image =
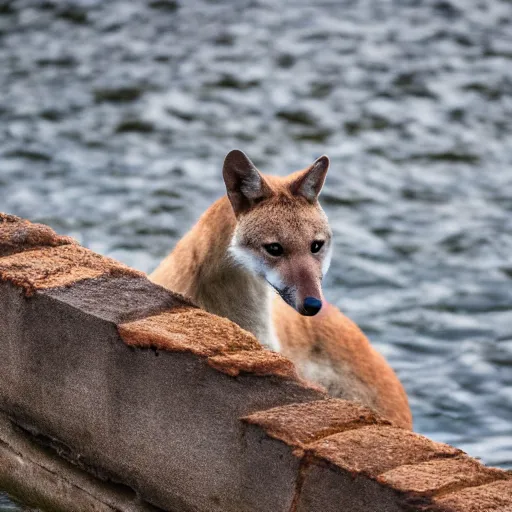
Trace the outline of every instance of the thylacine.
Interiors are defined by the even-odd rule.
[[[400,426],[411,429],[412,421],[406,395],[397,377],[381,355],[375,351],[359,328],[336,308],[326,303],[322,294],[321,281],[329,266],[331,254],[331,232],[326,215],[317,201],[330,163],[326,156],[320,157],[309,167],[284,178],[262,175],[241,151],[233,150],[225,158],[223,173],[227,194],[211,206],[150,277],[152,281],[190,297],[205,310],[230,319],[253,334],[264,344],[290,358],[302,376],[325,386],[333,396],[357,400],[373,408]]]

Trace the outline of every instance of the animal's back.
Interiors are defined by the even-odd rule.
[[[273,305],[273,320],[277,335],[281,345],[281,352],[292,359],[303,377],[323,385],[331,395],[351,400],[357,400],[369,405],[398,425],[408,429],[412,428],[412,419],[406,394],[395,373],[380,354],[371,345],[357,325],[344,315],[334,306],[326,304],[318,315],[311,317],[301,316],[277,296]]]

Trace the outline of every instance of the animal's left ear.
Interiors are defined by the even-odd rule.
[[[300,195],[306,198],[308,201],[313,202],[317,199],[323,186],[329,166],[329,159],[325,154],[316,160],[312,165],[300,174],[298,178],[293,181],[290,186],[290,189],[294,195]]]

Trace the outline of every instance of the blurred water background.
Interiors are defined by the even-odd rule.
[[[150,272],[213,200],[223,194],[221,167],[224,155],[232,148],[242,148],[264,172],[284,174],[306,165],[325,152],[333,162],[323,194],[323,203],[333,226],[337,250],[326,284],[326,297],[356,321],[396,369],[410,397],[417,431],[440,441],[452,443],[494,465],[512,469],[512,6],[511,0],[322,0],[317,2],[264,0],[108,0],[15,0],[0,3],[0,210],[48,224],[59,232],[72,235],[89,248]],[[14,509],[0,496],[0,511]]]
[[[3,512],[16,512],[26,510],[20,506],[16,505],[16,504],[9,500],[9,498],[0,492],[0,511]]]

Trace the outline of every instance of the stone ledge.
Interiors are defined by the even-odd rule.
[[[354,402],[338,399],[328,399],[320,401],[290,405],[257,412],[244,418],[242,421],[262,428],[268,436],[282,441],[293,448],[305,449],[308,445],[333,434],[338,433],[368,425],[391,425],[391,422],[381,417],[376,413]]]
[[[180,307],[193,306],[189,300],[179,295],[171,293],[167,290],[148,281],[144,276],[132,275],[123,275],[118,277],[111,275],[105,275],[92,279],[85,279],[74,282],[72,286],[63,286],[41,290],[46,295],[103,319],[118,324],[131,322]]]
[[[105,483],[86,472],[58,457],[43,447],[39,446],[19,429],[15,428],[10,420],[0,412],[0,488],[21,498],[26,505],[40,508],[54,512],[66,512],[78,510],[101,512],[116,512],[120,510],[128,512],[158,512],[158,509],[139,499],[134,491],[119,485],[113,485]]]
[[[425,507],[425,510],[449,512],[510,512],[512,509],[511,499],[512,491],[512,479],[508,479],[484,485],[462,489],[457,492],[448,494],[434,500],[434,505],[430,507]]]
[[[212,356],[208,358],[208,364],[213,368],[234,377],[238,376],[242,373],[248,373],[260,376],[269,376],[273,375],[283,378],[288,378],[299,381],[300,380],[292,362],[280,354],[266,350],[241,350],[234,353],[221,354]],[[304,385],[322,392],[324,389],[311,383],[301,381]]]
[[[375,478],[381,474],[401,466],[415,464],[436,458],[456,456],[462,454],[460,450],[445,444],[435,442],[425,437],[409,431],[391,426],[379,425],[365,426],[359,428],[331,435],[308,446],[307,452],[311,459],[316,458],[327,461],[333,465],[352,474]],[[368,453],[379,454],[374,457],[368,457]]]
[[[12,215],[5,214],[0,212],[0,257],[21,252],[43,246],[49,246],[53,247],[72,244],[76,246],[77,242],[70,237],[57,235],[52,229],[47,226],[40,224],[34,224],[28,221]]]
[[[425,496],[430,495],[438,497],[445,494],[452,493],[460,489],[484,485],[493,481],[506,479],[509,475],[501,470],[484,466],[476,460],[463,455],[452,458],[430,460],[417,464],[400,466],[390,470],[378,476],[378,481],[398,491]]]
[[[138,277],[143,277],[143,274],[109,258],[103,257],[77,245],[70,244],[54,247],[39,247],[16,253],[3,257],[0,261],[0,281],[5,281],[23,289],[26,296],[33,295],[36,290],[68,286],[82,280],[106,276],[119,277],[123,276]]]
[[[483,466],[456,449],[393,426],[388,420],[357,404],[328,398],[323,390],[298,379],[290,360],[262,348],[253,336],[228,321],[199,310],[185,299],[148,282],[141,273],[86,250],[50,230],[4,214],[0,220],[9,225],[6,243],[0,243],[0,317],[0,410],[53,450],[57,468],[62,457],[100,480],[107,491],[113,480],[134,489],[141,500],[117,504],[116,510],[147,510],[151,505],[169,511],[241,512],[394,511],[480,512],[512,509],[511,478],[507,472]],[[66,477],[65,471],[54,476],[54,493],[46,492],[44,500],[55,499],[54,508],[62,507],[66,499],[58,491]],[[23,488],[38,489],[38,479],[29,477]],[[0,429],[0,441],[6,442],[6,433]]]
[[[189,352],[198,356],[209,357],[214,355],[239,351],[263,350],[261,346],[254,337],[228,320],[219,317],[212,321],[213,316],[200,309],[180,308],[132,322],[119,325],[118,330],[125,343],[131,346],[141,348],[153,348],[173,352]],[[199,340],[197,334],[198,330],[202,334]]]
[[[336,399],[328,399],[323,401],[294,404],[256,413],[242,420],[262,430],[273,439],[281,441],[289,447],[288,456],[292,454],[303,459],[298,470],[300,477],[292,511],[307,510],[348,510],[354,512],[371,510],[368,495],[379,503],[379,510],[438,511],[465,511],[468,504],[456,497],[462,489],[471,496],[476,493],[488,500],[493,494],[483,488],[477,491],[471,488],[502,480],[509,481],[510,475],[505,471],[485,466],[449,445],[434,442],[420,435],[394,427],[386,420],[358,404]],[[451,510],[442,504],[465,503]],[[509,505],[512,498],[510,494],[505,499]],[[493,496],[499,503],[502,498]]]

